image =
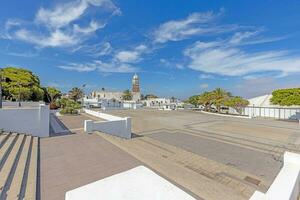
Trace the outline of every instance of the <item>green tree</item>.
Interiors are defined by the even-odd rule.
[[[152,94],[148,94],[144,96],[144,99],[147,99],[145,100],[153,98],[158,98],[156,95]]]
[[[248,105],[249,105],[249,101],[238,96],[234,96],[236,97],[232,97],[226,100],[225,99],[224,105],[230,107],[234,108],[240,115],[242,112],[242,108]]]
[[[194,95],[190,97],[189,97],[187,101],[186,102],[191,104],[195,106],[198,106],[199,105],[199,101],[198,98],[199,100],[199,95]]]
[[[204,106],[206,111],[209,110],[210,110],[212,104],[214,99],[214,96],[212,92],[206,92],[202,93],[202,94],[198,96],[198,103],[199,105],[203,105]]]
[[[123,93],[123,97],[122,95],[123,100],[132,100],[132,92],[131,94],[130,90],[126,89],[128,90],[125,90]]]
[[[62,94],[61,95],[61,91],[54,87],[47,87],[46,89],[46,93],[48,101],[51,103],[53,103],[56,99],[60,98]]]
[[[272,92],[272,96],[271,101],[273,104],[283,106],[300,105],[300,88],[290,88],[288,89],[279,89]]]
[[[82,90],[83,89],[77,88],[79,87],[75,87],[73,88],[69,91],[69,95],[70,99],[74,100],[76,102],[84,96],[84,94]]]
[[[25,69],[12,67],[8,67],[3,69],[2,70],[3,76],[5,80],[3,83],[3,91],[4,97],[5,99],[14,100],[18,100],[19,96],[22,100],[31,100],[35,101],[42,100],[43,98],[43,90],[40,85],[40,81],[38,77],[30,71]]]
[[[230,93],[221,88],[217,88],[213,91],[212,92],[212,101],[211,103],[216,106],[216,107],[218,111],[219,113],[220,111],[220,109],[223,104],[224,106],[224,102],[229,99],[229,98],[231,95]]]

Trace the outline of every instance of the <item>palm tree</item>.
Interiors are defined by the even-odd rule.
[[[209,110],[210,110],[211,104],[212,106],[213,98],[213,93],[211,92],[204,92],[204,93],[198,96],[198,101],[197,103],[204,106],[206,111]]]
[[[212,104],[216,106],[218,112],[220,112],[220,109],[221,107],[224,103],[231,95],[230,93],[221,88],[216,88],[213,92],[212,90],[213,101],[212,99]]]
[[[78,88],[79,87],[76,87],[72,88],[69,92],[69,97],[75,101],[77,102],[78,100],[82,98],[84,94],[82,89]]]

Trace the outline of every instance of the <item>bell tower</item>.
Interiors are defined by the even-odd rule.
[[[132,92],[135,93],[139,93],[140,92],[139,77],[138,78],[137,74],[135,74],[132,79]]]

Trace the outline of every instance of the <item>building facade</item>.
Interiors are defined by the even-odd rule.
[[[132,100],[136,102],[140,102],[141,100],[140,84],[138,75],[136,74],[135,74],[132,79]]]

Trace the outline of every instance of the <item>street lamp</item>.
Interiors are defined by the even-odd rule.
[[[3,69],[1,67],[0,72],[0,110],[2,107],[2,81],[4,81],[3,75],[2,71],[3,73]]]
[[[19,90],[18,99],[18,106],[21,107],[21,85],[22,84],[18,83]]]
[[[83,109],[84,103],[84,98],[85,92],[84,94],[84,89],[86,86],[86,84],[83,84],[82,87],[82,92],[83,92],[81,104],[81,105]]]

